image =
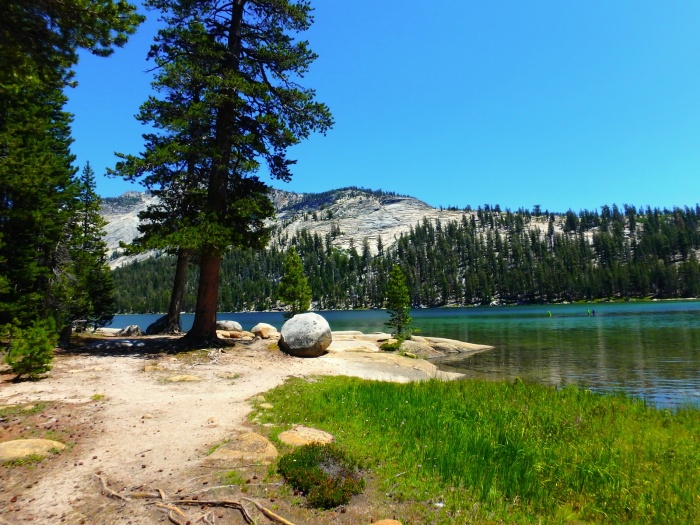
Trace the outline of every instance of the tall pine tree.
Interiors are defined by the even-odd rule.
[[[71,261],[69,245],[78,189],[74,182],[73,157],[70,153],[70,115],[63,110],[65,102],[64,88],[73,84],[71,67],[77,62],[80,47],[100,56],[108,56],[115,46],[123,45],[141,20],[133,5],[123,0],[47,0],[43,2],[12,0],[4,5],[0,25],[0,159],[0,312],[0,323],[12,322],[27,325],[46,317],[57,320],[57,326],[65,319],[67,302],[73,301],[63,277],[70,273]]]
[[[151,54],[164,72],[160,81],[178,83],[185,98],[176,104],[184,120],[172,126],[166,122],[161,128],[175,139],[172,148],[176,151],[184,146],[180,136],[188,133],[184,122],[193,122],[204,127],[195,134],[189,134],[192,159],[197,167],[197,185],[196,214],[187,217],[200,265],[197,301],[193,326],[187,337],[192,345],[216,340],[215,326],[221,257],[228,246],[246,244],[252,236],[264,234],[264,222],[273,212],[268,198],[261,199],[267,188],[254,174],[263,161],[273,178],[287,180],[291,177],[290,166],[295,162],[286,158],[286,150],[315,131],[325,132],[333,122],[326,106],[314,101],[315,94],[298,83],[315,57],[305,41],[296,41],[292,35],[307,30],[311,23],[311,8],[307,1],[271,0],[212,0],[196,2],[181,0],[149,0],[146,5],[160,10],[167,28],[160,32]],[[153,116],[158,127],[171,114],[164,112]]]

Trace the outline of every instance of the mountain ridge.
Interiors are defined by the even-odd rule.
[[[334,247],[342,249],[359,248],[367,241],[372,255],[378,253],[380,244],[383,248],[391,248],[400,236],[422,221],[449,221],[462,219],[463,215],[475,212],[462,210],[435,208],[416,198],[391,192],[354,187],[347,187],[318,193],[297,193],[272,188],[270,194],[276,213],[276,218],[268,224],[275,230],[271,243],[275,243],[278,239],[291,238],[303,230],[326,238],[330,236]],[[128,244],[138,235],[138,213],[158,200],[146,192],[128,191],[118,197],[103,198],[102,215],[107,222],[105,240],[109,251],[110,267],[114,268],[154,256],[154,251],[125,257],[119,247],[121,242]]]

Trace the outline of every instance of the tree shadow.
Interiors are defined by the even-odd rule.
[[[175,336],[113,337],[95,338],[60,349],[56,353],[63,355],[109,357],[121,356],[126,357],[141,357],[146,358],[161,354],[173,354],[196,350],[212,348],[230,348],[242,343],[240,341],[220,339],[208,341],[199,341],[195,343],[189,340],[183,335]]]

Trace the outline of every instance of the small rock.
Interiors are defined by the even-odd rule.
[[[328,444],[334,442],[334,436],[331,434],[324,431],[299,425],[287,431],[280,433],[278,437],[279,440],[286,444],[294,446],[299,446],[313,443]]]
[[[278,455],[278,451],[271,442],[262,436],[251,432],[243,432],[235,435],[226,443],[217,448],[206,460],[209,463],[213,463],[223,468],[235,468],[245,464],[261,463],[266,465],[275,460]]]
[[[269,403],[261,403],[259,406],[260,408],[265,409],[272,409],[273,407],[273,405]]]
[[[274,334],[279,334],[278,330],[273,326],[269,324],[265,323],[258,323],[250,330],[254,335],[263,339],[268,339]]]
[[[200,377],[192,375],[175,375],[177,376],[172,376],[166,379],[167,381],[172,382],[195,382],[203,380]]]
[[[67,446],[57,441],[42,439],[19,439],[0,443],[0,462],[10,461],[24,458],[32,455],[47,456],[53,450],[63,451]]]

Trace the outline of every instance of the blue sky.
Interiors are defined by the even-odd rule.
[[[292,183],[270,182],[273,186],[297,192],[315,192],[352,185],[410,194],[434,206],[499,204],[504,208],[531,208],[535,204],[554,211],[589,209],[612,203],[655,206],[696,205],[700,195],[700,2],[631,0],[511,1],[434,0],[426,3],[413,0],[352,1],[315,0],[315,25],[305,35],[319,56],[304,81],[332,110],[336,124],[326,136],[316,135],[289,152],[298,161]],[[148,19],[127,46],[106,59],[83,55],[76,70],[79,87],[69,90],[68,110],[75,114],[73,150],[81,167],[89,159],[98,176],[116,162],[113,152],[139,153],[143,128],[133,117],[149,93],[151,79],[145,57],[156,30],[156,13],[147,12]],[[139,186],[99,176],[98,193],[110,197]]]

